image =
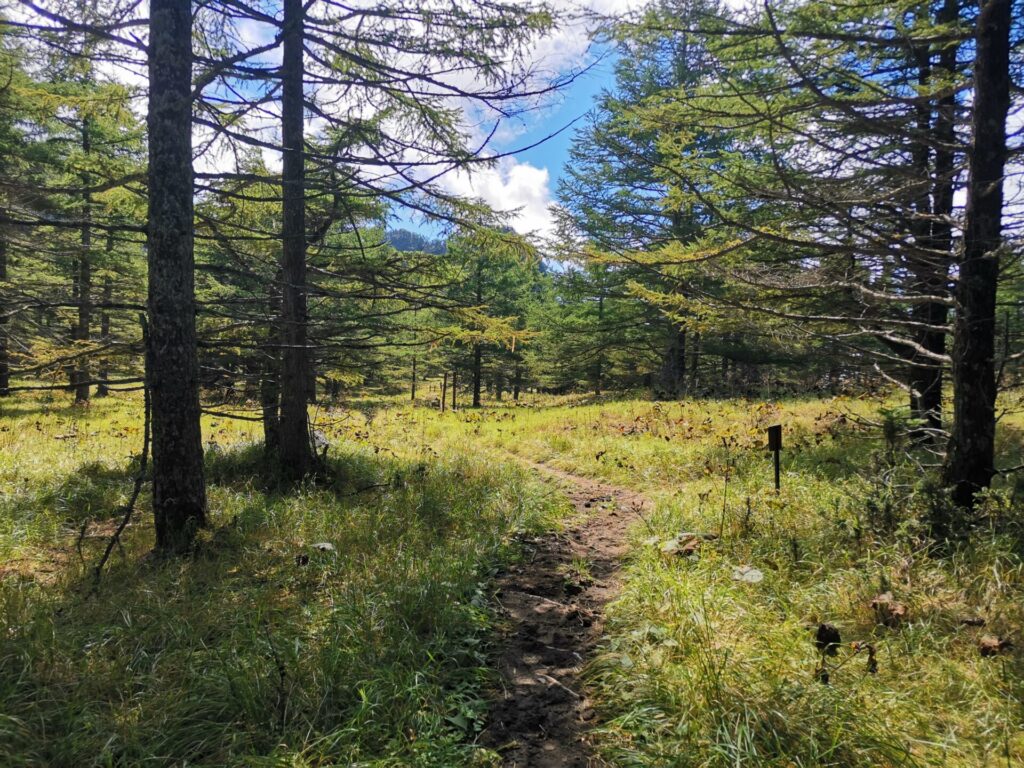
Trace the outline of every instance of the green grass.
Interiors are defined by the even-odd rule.
[[[1024,667],[1020,651],[983,659],[976,644],[983,633],[1019,639],[1024,620],[1024,509],[1013,483],[1001,481],[969,538],[942,549],[932,546],[923,524],[934,502],[917,462],[935,461],[922,452],[888,451],[876,427],[884,402],[867,399],[805,400],[781,402],[717,401],[665,404],[636,400],[551,409],[527,408],[447,415],[446,429],[460,428],[477,442],[646,492],[656,503],[647,525],[636,525],[622,596],[612,604],[602,652],[589,669],[589,682],[603,719],[598,744],[607,760],[619,766],[1010,766],[1024,762]],[[815,674],[822,660],[813,642],[814,630],[821,621],[838,626],[845,644],[829,662],[830,683],[824,686]],[[694,559],[662,554],[659,544],[685,531],[718,534]],[[908,606],[908,620],[895,630],[878,624],[869,603],[886,590]],[[767,425],[785,424],[782,493],[774,494],[770,456],[763,450]],[[1000,424],[1001,464],[1020,464],[1019,416]],[[765,579],[755,584],[734,580],[734,568],[758,567]],[[878,672],[868,673],[867,651],[852,648],[854,641],[876,647]],[[984,617],[985,627],[963,625],[962,618]]]
[[[1020,491],[1011,479],[1000,481],[969,536],[941,549],[931,544],[924,521],[938,502],[918,464],[927,454],[888,449],[875,426],[885,401],[862,399],[661,403],[564,398],[441,414],[397,400],[369,398],[315,414],[332,443],[332,482],[285,492],[268,484],[250,423],[207,419],[203,435],[220,446],[207,459],[213,529],[203,533],[195,558],[160,564],[144,557],[152,542],[148,513],[137,517],[96,598],[87,596],[87,574],[130,487],[131,456],[140,443],[137,400],[100,400],[86,411],[25,398],[0,412],[0,549],[6,562],[0,596],[0,765],[264,765],[449,766],[493,764],[494,756],[472,744],[484,716],[491,623],[486,588],[497,564],[516,555],[516,533],[551,527],[568,510],[513,459],[514,454],[645,492],[655,507],[633,531],[622,595],[610,606],[605,639],[586,676],[600,714],[599,751],[618,766],[1009,766],[1024,762],[1024,517]],[[820,621],[838,626],[844,642],[823,685],[813,633]],[[783,492],[775,495],[763,430],[784,423]],[[1000,464],[1021,464],[1022,420],[1012,415],[1000,423]],[[660,544],[684,531],[715,534],[694,559],[663,554]],[[908,617],[897,629],[879,625],[869,603],[885,590],[907,606]],[[998,657],[981,658],[976,643],[986,633],[1017,640],[1018,648]],[[755,584],[733,578],[737,566],[757,567],[765,577]],[[588,563],[579,559],[563,575],[573,582],[588,579]],[[84,522],[89,534],[80,560],[73,543]],[[868,672],[867,642],[876,649],[877,673]],[[334,543],[336,553],[318,553],[309,544]],[[962,622],[984,617],[983,628]]]
[[[283,765],[432,766],[489,765],[493,756],[472,744],[485,708],[482,696],[491,679],[485,659],[490,621],[485,589],[496,565],[516,555],[515,536],[550,524],[557,509],[551,494],[516,466],[409,443],[403,430],[354,436],[360,416],[338,413],[323,421],[336,443],[331,452],[331,482],[284,493],[266,485],[259,449],[245,425],[207,419],[203,435],[223,446],[207,457],[212,530],[203,532],[194,557],[162,563],[145,557],[153,540],[148,512],[137,517],[95,597],[89,595],[88,567],[95,563],[105,537],[86,538],[81,560],[73,545],[83,522],[102,534],[129,490],[129,457],[139,444],[137,401],[108,399],[82,410],[20,400],[3,415],[1,547],[9,564],[0,589],[0,760],[3,766]],[[336,551],[320,553],[309,545],[329,541]]]

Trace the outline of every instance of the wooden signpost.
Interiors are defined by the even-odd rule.
[[[773,453],[774,461],[774,470],[775,488],[777,492],[780,490],[780,452],[782,448],[782,425],[774,425],[769,427],[767,431],[768,439],[768,450]]]

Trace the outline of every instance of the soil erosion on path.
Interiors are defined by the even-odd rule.
[[[581,514],[568,530],[527,540],[524,561],[498,577],[496,597],[509,627],[500,645],[498,663],[504,687],[491,709],[489,724],[482,736],[484,743],[502,753],[504,767],[517,768],[593,767],[600,765],[589,744],[588,731],[594,712],[580,686],[580,671],[602,634],[603,608],[617,593],[620,560],[627,550],[626,532],[650,503],[642,495],[536,463],[528,463],[535,471],[559,484]]]

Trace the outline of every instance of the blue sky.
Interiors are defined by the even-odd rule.
[[[533,45],[531,60],[545,70],[557,75],[591,66],[559,95],[555,104],[517,124],[507,127],[518,130],[503,131],[502,138],[492,144],[493,151],[506,152],[534,143],[583,115],[593,107],[596,94],[613,84],[614,57],[607,51],[596,51],[591,47],[586,22],[588,12],[608,18],[634,12],[645,6],[648,0],[547,0],[559,16],[555,28]],[[549,213],[572,139],[572,129],[539,146],[500,161],[495,168],[481,169],[470,176],[463,172],[451,173],[444,177],[442,184],[448,192],[465,197],[481,199],[497,210],[518,210],[511,223],[518,232],[543,236],[552,232],[552,217]],[[402,226],[431,235],[435,228],[396,212],[398,218],[391,226]],[[741,8],[752,0],[723,0],[728,5]],[[595,64],[601,53],[606,54]]]
[[[580,118],[594,106],[595,100],[602,89],[611,87],[613,62],[610,57],[601,61],[592,69],[582,74],[566,87],[560,103],[532,122],[527,131],[513,146],[528,146]],[[547,168],[551,176],[553,189],[567,158],[573,134],[573,126],[534,148],[518,153],[517,158],[534,166]]]
[[[581,124],[583,116],[592,109],[600,92],[613,84],[614,57],[607,51],[577,50],[581,57],[571,63],[571,67],[591,66],[569,83],[544,107],[507,122],[489,147],[494,153],[504,153],[530,147],[500,161],[496,167],[475,172],[470,176],[461,173],[445,180],[443,185],[451,191],[469,197],[479,197],[497,210],[520,210],[514,218],[514,227],[522,233],[548,234],[551,222],[548,207],[553,201],[573,138],[574,128]],[[437,227],[396,209],[390,227],[410,229],[429,236],[436,234]],[[558,135],[544,139],[563,128]]]

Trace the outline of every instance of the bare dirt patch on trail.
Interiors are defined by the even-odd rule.
[[[494,703],[481,741],[501,753],[505,768],[595,768],[601,764],[593,751],[588,734],[595,713],[580,683],[580,672],[602,635],[604,606],[616,595],[621,560],[628,550],[627,531],[652,504],[642,495],[540,464],[525,462],[535,471],[559,485],[580,514],[567,530],[527,540],[524,560],[497,578],[496,597],[508,627],[499,647],[498,665],[503,677],[503,687]]]

